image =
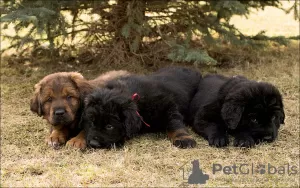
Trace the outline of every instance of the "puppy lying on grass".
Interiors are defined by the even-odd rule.
[[[229,78],[219,75],[206,75],[200,82],[198,90],[190,105],[190,120],[194,131],[208,140],[209,145],[219,147],[227,146],[229,144],[227,132],[235,137],[234,146],[247,147],[252,147],[257,143],[264,141],[270,142],[274,141],[277,137],[280,124],[283,124],[285,117],[281,95],[276,87],[266,82],[258,82],[246,79],[245,77],[239,76]]]
[[[138,134],[149,132],[166,131],[168,136],[174,145],[181,148],[188,148],[196,146],[195,140],[189,135],[184,124],[187,116],[189,104],[197,89],[201,76],[198,72],[186,68],[174,67],[168,67],[160,70],[152,75],[146,76],[141,76],[133,75],[125,77],[109,82],[106,88],[101,88],[97,89],[91,94],[86,97],[85,102],[85,107],[80,124],[86,132],[87,141],[87,145],[94,148],[110,148],[116,146],[122,146],[127,138],[131,138]]]
[[[91,92],[95,87],[102,87],[110,80],[129,75],[127,71],[120,70],[122,71],[110,71],[101,75],[95,79],[88,81],[79,73],[75,72],[60,72],[51,74],[45,77],[36,84],[34,95],[30,102],[30,107],[31,111],[46,119],[51,126],[50,130],[50,134],[45,141],[51,146],[56,149],[68,140],[67,145],[73,146],[81,149],[86,147],[85,134],[78,126],[81,114],[84,96]]]

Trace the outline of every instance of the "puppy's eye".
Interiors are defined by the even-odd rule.
[[[273,122],[275,120],[276,116],[272,116],[271,119]]]
[[[73,99],[71,98],[73,97],[69,95],[65,98],[67,98],[67,100]]]
[[[112,130],[114,127],[111,125],[109,124],[104,127],[108,130]]]
[[[52,102],[52,97],[49,97],[47,100],[47,102]]]
[[[257,119],[255,118],[251,118],[251,122],[254,123],[258,123]]]

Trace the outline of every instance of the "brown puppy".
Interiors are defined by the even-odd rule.
[[[81,110],[83,103],[82,101],[84,96],[92,91],[96,87],[103,87],[107,81],[120,77],[129,75],[129,72],[120,70],[122,71],[110,71],[103,74],[93,80],[86,80],[80,73],[74,72],[60,72],[51,74],[45,77],[36,84],[33,99],[32,97],[30,107],[31,111],[41,116],[51,124],[50,133],[46,140],[49,145],[56,149],[70,139],[67,143],[67,145],[82,149],[86,147],[85,135],[84,131],[79,129],[78,126],[81,114]]]

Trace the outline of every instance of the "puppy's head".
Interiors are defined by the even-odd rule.
[[[280,124],[284,124],[285,117],[281,95],[277,89],[277,88],[270,84],[261,82],[260,83],[256,82],[248,81],[250,82],[245,82],[238,87],[235,88],[231,93],[226,96],[221,112],[222,117],[223,119],[230,129],[240,132],[245,132],[249,133],[253,137],[256,142],[263,141],[271,142],[275,140],[278,134],[278,130],[280,126]]]
[[[75,119],[81,103],[81,97],[87,92],[91,89],[87,82],[80,73],[74,72],[61,72],[57,73],[51,74],[45,77],[35,85],[35,90],[34,95],[31,100],[30,108],[32,112],[36,113],[41,116],[45,119],[52,125],[56,127],[60,127],[70,125]]]
[[[88,95],[85,100],[85,107],[80,124],[86,131],[86,137],[87,143],[90,147],[97,148],[109,148],[115,146],[122,146],[124,143],[126,137],[131,137],[139,131],[141,126],[141,120],[136,113],[137,109],[137,106],[134,101],[131,100],[130,96],[125,95],[121,90],[115,89],[110,89],[104,88],[95,90],[92,94]]]

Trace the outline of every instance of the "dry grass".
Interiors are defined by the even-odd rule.
[[[283,94],[286,114],[286,124],[281,128],[278,140],[270,144],[263,144],[251,149],[239,149],[231,146],[221,149],[209,147],[206,141],[198,136],[194,135],[198,144],[196,148],[184,150],[173,147],[165,134],[152,134],[144,135],[128,141],[123,149],[115,150],[93,150],[79,151],[72,149],[63,148],[59,150],[53,150],[44,143],[44,137],[48,134],[47,123],[29,111],[29,100],[33,91],[33,85],[45,75],[57,71],[69,71],[76,70],[82,72],[86,77],[91,78],[106,70],[123,68],[133,72],[142,73],[150,72],[145,66],[137,65],[115,65],[108,67],[102,67],[101,70],[86,66],[77,67],[65,65],[48,66],[30,65],[21,67],[14,65],[9,65],[6,61],[2,61],[1,79],[1,187],[98,187],[102,186],[121,187],[144,187],[148,186],[155,187],[177,187],[183,182],[180,168],[183,164],[188,163],[195,159],[199,159],[201,168],[210,178],[204,186],[249,187],[299,187],[299,63],[299,44],[295,43],[288,48],[278,47],[260,52],[256,51],[247,52],[260,59],[255,64],[244,63],[232,68],[205,68],[201,72],[215,72],[230,75],[242,74],[252,79],[267,81],[276,85]],[[227,175],[220,173],[212,174],[212,163],[218,163],[224,166],[238,163],[271,164],[278,167],[287,163],[297,166],[298,174],[294,175]]]

